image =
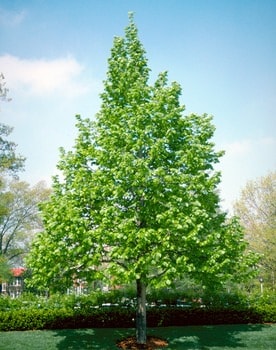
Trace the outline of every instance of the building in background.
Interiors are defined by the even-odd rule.
[[[10,280],[2,283],[2,294],[8,295],[12,298],[15,298],[21,295],[23,291],[24,287],[24,273],[26,269],[22,267],[17,267],[19,268],[12,268],[11,270],[12,276]]]

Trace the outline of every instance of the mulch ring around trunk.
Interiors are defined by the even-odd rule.
[[[118,348],[125,350],[138,350],[142,349],[147,350],[151,350],[163,348],[168,346],[168,342],[164,339],[152,336],[148,336],[147,339],[147,343],[145,344],[138,344],[135,336],[130,336],[117,342],[117,343]]]

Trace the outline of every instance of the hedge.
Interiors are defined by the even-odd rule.
[[[125,328],[134,327],[135,312],[135,308],[113,307],[98,307],[100,308],[82,309],[77,310],[62,308],[58,309],[39,309],[35,308],[31,309],[0,311],[0,331],[28,330],[47,329],[94,328]],[[209,309],[205,308],[189,309],[178,308],[178,307],[149,308],[147,312],[147,323],[149,327],[170,326],[203,325],[228,324],[238,324],[276,322],[276,305],[248,309]]]

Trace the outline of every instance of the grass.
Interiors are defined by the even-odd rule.
[[[268,350],[276,350],[276,324],[273,325],[231,325],[209,326],[174,327],[160,328],[152,328],[148,329],[148,334],[159,336],[168,340],[170,345],[165,350],[186,350],[190,349],[211,350],[259,350],[263,349]],[[134,333],[134,329],[76,329],[72,330],[33,331],[17,332],[0,332],[0,350],[7,350],[71,350],[89,349],[108,350],[117,349],[116,345],[116,341]]]

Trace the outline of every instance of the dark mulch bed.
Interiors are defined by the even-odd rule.
[[[162,348],[168,346],[168,342],[166,340],[152,336],[148,336],[147,338],[147,342],[145,345],[139,344],[137,343],[136,338],[135,336],[130,336],[126,338],[117,342],[117,346],[121,349],[126,350],[138,350],[142,349],[147,350],[152,350]]]

